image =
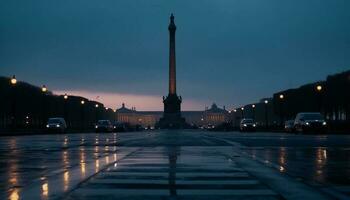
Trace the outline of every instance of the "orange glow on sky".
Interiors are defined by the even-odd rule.
[[[76,90],[72,91],[54,91],[55,94],[62,95],[66,93],[69,95],[81,96],[91,100],[97,101],[102,103],[106,106],[113,109],[120,108],[123,102],[125,103],[127,108],[136,107],[136,110],[143,111],[162,111],[163,109],[162,96],[143,95],[133,94],[110,93],[104,92],[94,92],[81,90]],[[209,106],[209,103],[206,104],[203,102],[198,101],[184,98],[182,105],[182,110],[204,110],[205,106]]]

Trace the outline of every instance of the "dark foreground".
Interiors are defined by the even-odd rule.
[[[233,132],[227,133],[196,131],[159,131],[155,132],[140,132],[132,133],[47,135],[4,137],[0,138],[0,199],[163,199],[320,199],[350,199],[350,136],[338,135],[308,135],[304,136],[272,133],[241,133]]]

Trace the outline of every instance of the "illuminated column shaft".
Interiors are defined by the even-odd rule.
[[[176,67],[175,48],[175,35],[176,27],[174,22],[174,18],[173,14],[171,14],[169,27],[168,27],[170,39],[169,42],[170,43],[169,48],[169,94],[176,94]]]

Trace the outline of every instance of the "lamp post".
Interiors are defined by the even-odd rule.
[[[99,106],[100,105],[96,103],[95,106],[96,110],[95,108],[95,122],[97,122],[98,118]]]
[[[43,93],[46,93],[47,92],[47,88],[44,84],[41,89]]]
[[[236,128],[237,124],[238,118],[236,114],[237,113],[237,109],[233,109],[233,113],[234,111],[233,115],[234,125]]]
[[[254,104],[252,105],[253,117],[254,122],[255,120],[255,109],[256,105]]]
[[[241,108],[241,114],[243,120],[244,117],[244,107]]]
[[[265,100],[264,103],[265,107],[264,105],[265,109],[265,126],[267,130],[268,128],[268,117],[267,106],[269,102],[267,101],[269,100]]]
[[[68,99],[68,95],[65,93],[63,97],[64,99],[64,118],[67,122],[69,124],[68,116],[67,103]]]
[[[114,124],[117,120],[117,110],[115,109],[113,110],[114,114]]]
[[[10,81],[11,87],[12,87],[11,90],[11,126],[12,130],[15,130],[16,126],[16,96],[15,98],[16,93],[15,89],[16,89],[17,80],[15,76],[16,75],[13,75]]]
[[[47,92],[47,88],[44,84],[41,89],[42,93],[42,118],[41,122],[42,120],[41,124],[43,128],[45,124],[45,119],[47,118],[46,114],[47,116],[47,108],[46,101],[45,97]]]
[[[279,95],[280,103],[280,126],[282,127],[283,126],[284,114],[283,105],[284,99],[284,95],[282,94]]]
[[[81,107],[81,130],[83,131],[85,129],[84,116],[84,107],[85,101],[83,100],[80,101]]]
[[[322,84],[321,86],[320,84],[316,86],[316,90],[318,97],[318,109],[321,113],[322,107],[322,95],[323,89]]]

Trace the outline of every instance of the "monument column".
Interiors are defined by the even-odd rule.
[[[169,76],[169,94],[176,94],[176,67],[175,48],[175,35],[176,27],[174,22],[174,18],[173,14],[171,14],[169,28],[168,26],[169,34]]]
[[[160,128],[170,128],[170,129],[186,127],[185,119],[181,117],[181,106],[182,98],[179,96],[177,96],[176,89],[176,68],[175,45],[175,38],[176,26],[174,22],[174,17],[171,13],[170,19],[170,23],[168,27],[169,33],[169,93],[167,97],[163,97],[164,109],[163,117],[160,120],[158,124]]]

